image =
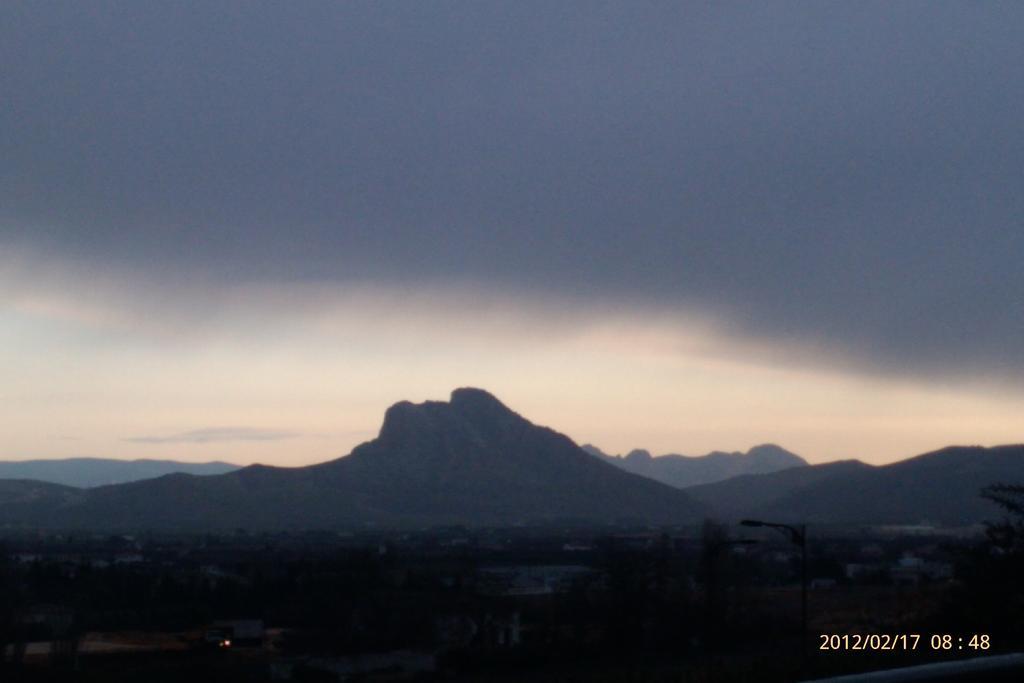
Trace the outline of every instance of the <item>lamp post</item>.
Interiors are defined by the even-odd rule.
[[[763,527],[772,528],[788,536],[789,540],[800,548],[801,558],[801,662],[806,671],[807,659],[808,626],[807,609],[808,578],[807,576],[806,525],[793,526],[785,524],[769,522],[759,520],[743,519],[740,524],[747,527]]]

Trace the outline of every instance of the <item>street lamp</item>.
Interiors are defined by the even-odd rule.
[[[740,521],[740,526],[753,527],[765,527],[774,529],[788,536],[789,540],[800,548],[801,556],[801,651],[802,663],[806,669],[807,660],[808,625],[807,612],[807,594],[808,588],[806,542],[806,525],[793,526],[785,524],[769,522],[758,520],[745,519]]]

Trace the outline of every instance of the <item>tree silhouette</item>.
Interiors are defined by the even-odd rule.
[[[997,484],[989,486],[982,490],[981,496],[995,503],[1005,510],[1009,516],[998,522],[986,522],[986,535],[993,551],[998,554],[1007,555],[1024,555],[1024,485],[1014,484]]]
[[[1009,651],[1024,645],[1024,626],[1019,615],[1024,612],[1024,585],[1020,580],[1024,573],[1024,484],[995,484],[982,489],[981,496],[1001,507],[1005,514],[1002,519],[985,523],[985,540],[961,554],[958,575],[960,581],[950,593],[943,626],[949,628],[972,629],[992,635],[994,646]]]

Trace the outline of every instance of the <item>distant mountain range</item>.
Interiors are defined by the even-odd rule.
[[[0,461],[0,479],[27,479],[84,488],[123,483],[153,478],[173,473],[183,473],[197,475],[210,475],[221,474],[236,470],[239,466],[224,462],[188,463],[169,460],[134,460],[130,461],[99,458],[69,458],[67,459],[15,461]]]
[[[979,496],[980,489],[993,483],[1024,483],[1024,444],[992,448],[951,447],[884,466],[870,466],[855,460],[812,465],[776,446],[759,446],[746,453],[713,453],[700,458],[633,453],[620,459],[591,448],[589,453],[558,432],[532,424],[481,389],[457,389],[448,402],[398,403],[387,410],[378,438],[356,447],[349,456],[312,466],[286,469],[256,465],[209,476],[178,473],[127,483],[83,488],[23,479],[0,479],[0,527],[115,530],[120,529],[189,530],[335,528],[416,528],[452,524],[475,526],[553,523],[598,523],[695,524],[707,516],[733,522],[745,517],[792,523],[915,524],[964,525],[1001,517],[1002,510]],[[627,470],[647,472],[665,481],[726,476],[731,472],[756,472],[680,489]]]
[[[996,483],[1024,483],[1024,444],[993,447],[950,447],[884,466],[871,466],[858,461],[842,461],[757,475],[746,475],[715,483],[684,489],[694,498],[713,508],[715,515],[727,521],[735,521],[744,517],[755,517],[785,522],[825,523],[966,525],[1000,517],[1003,511],[978,495],[981,488]]]
[[[201,476],[174,473],[154,479],[88,489],[77,489],[36,482],[6,482],[0,489],[0,525],[37,527],[109,529],[136,528],[195,530],[244,528],[259,529],[350,527],[354,526],[419,527],[443,524],[494,525],[525,523],[606,522],[625,521],[656,524],[694,523],[703,518],[707,511],[680,490],[619,469],[590,456],[562,434],[529,422],[480,389],[457,389],[449,402],[397,403],[387,410],[378,438],[356,447],[349,456],[310,467],[280,468],[253,465],[223,475]]]
[[[774,444],[766,444],[753,447],[746,453],[716,451],[703,456],[688,456],[671,454],[654,457],[646,450],[636,449],[624,456],[608,455],[595,446],[586,443],[582,448],[593,455],[622,469],[680,488],[715,482],[742,475],[767,473],[789,468],[807,466],[807,462],[801,457]]]
[[[760,518],[783,522],[821,524],[905,524],[968,525],[999,517],[1002,511],[978,494],[983,487],[996,483],[1024,483],[1024,444],[991,448],[973,447],[950,447],[883,466],[872,466],[854,459],[809,466],[803,459],[775,445],[757,446],[745,454],[716,452],[699,458],[674,455],[653,457],[646,451],[636,450],[623,457],[607,455],[587,444],[583,448],[607,463],[679,487],[707,508],[711,516],[731,523],[744,518]]]

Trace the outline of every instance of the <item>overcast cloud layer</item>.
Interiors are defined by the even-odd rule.
[[[821,342],[875,368],[1024,378],[1024,5],[1017,3],[324,3],[8,3],[0,14],[0,245],[97,269],[117,268],[169,278],[200,275],[213,283],[304,282],[413,287],[453,285],[619,306],[634,303],[668,310],[712,312],[743,336]]]

